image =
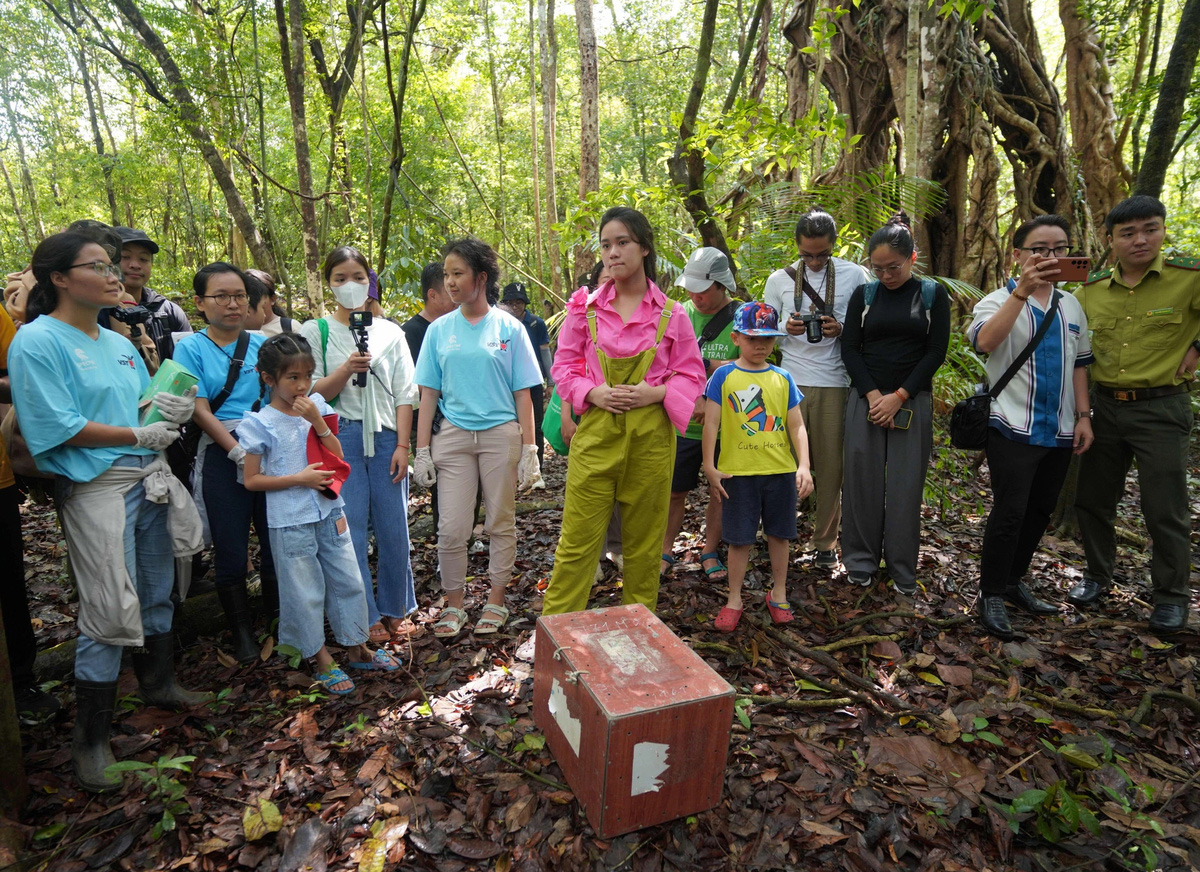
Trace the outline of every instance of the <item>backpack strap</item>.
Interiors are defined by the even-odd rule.
[[[880,280],[875,280],[864,286],[864,305],[860,324],[865,326],[865,319],[873,303],[880,284]]]
[[[936,297],[938,285],[934,280],[928,277],[920,277],[923,310],[927,313],[931,310]],[[864,305],[861,324],[865,324],[865,319],[881,284],[880,280],[874,280],[864,287]],[[927,334],[930,328],[931,319],[927,317]]]
[[[281,328],[282,332],[290,333],[294,332],[294,322],[292,318],[284,316],[281,316]],[[327,326],[326,331],[327,333]]]
[[[211,412],[215,415],[230,395],[240,375],[248,349],[250,334],[244,330],[239,335],[230,362],[225,383],[221,390],[209,403]],[[204,335],[211,340],[206,331]]]
[[[317,322],[321,339],[321,348],[322,366],[326,376],[328,376],[327,357],[327,349],[329,334],[329,328],[327,319],[321,317]],[[340,395],[326,400],[331,407],[336,407]]]

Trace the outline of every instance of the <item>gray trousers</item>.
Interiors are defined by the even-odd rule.
[[[908,430],[881,428],[867,421],[869,402],[852,387],[846,400],[842,518],[843,562],[848,572],[876,573],[885,554],[890,577],[900,581],[915,581],[920,539],[921,509],[925,477],[932,446],[932,431],[930,393],[922,392],[902,406],[913,410],[912,422]]]

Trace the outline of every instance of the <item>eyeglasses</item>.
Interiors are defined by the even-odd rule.
[[[95,274],[106,277],[113,276],[119,281],[123,281],[123,273],[120,267],[114,264],[96,261],[70,265],[69,269],[85,267],[90,267]]]
[[[1052,256],[1057,258],[1065,256],[1069,254],[1071,250],[1071,245],[1063,245],[1055,247],[1039,246],[1018,248],[1018,250],[1031,252],[1033,254],[1042,257]]]
[[[830,258],[833,252],[827,250],[827,251],[818,254],[814,254],[803,252],[799,252],[799,259],[807,263],[824,261]]]
[[[898,274],[908,264],[904,263],[900,263],[886,267],[880,267],[872,265],[871,269],[874,274],[879,277]]]
[[[202,295],[202,299],[212,300],[219,306],[223,307],[228,305],[231,301],[240,306],[247,304],[248,298],[247,294],[237,294],[233,295],[225,294],[216,294],[214,295]]]

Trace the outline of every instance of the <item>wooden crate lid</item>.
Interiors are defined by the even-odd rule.
[[[717,697],[733,695],[734,689],[643,605],[635,604],[541,617],[538,622],[539,631],[546,633],[555,650],[560,650],[569,673],[578,673],[578,678],[608,715],[615,717]],[[537,663],[535,669],[550,668],[550,664]]]

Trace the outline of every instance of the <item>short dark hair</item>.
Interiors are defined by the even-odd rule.
[[[1139,194],[1127,198],[1116,205],[1108,214],[1105,219],[1106,232],[1110,235],[1116,225],[1133,221],[1157,217],[1166,220],[1166,209],[1163,203],[1158,199],[1149,195]]]
[[[243,271],[234,265],[227,262],[213,262],[203,267],[197,271],[193,279],[193,292],[196,297],[204,297],[211,277],[218,274],[231,273],[240,277],[248,295],[250,294],[249,279]],[[208,323],[207,318],[202,310],[196,312],[201,319]]]
[[[1021,224],[1014,233],[1013,240],[1013,249],[1020,249],[1030,232],[1040,227],[1057,227],[1063,230],[1067,235],[1068,241],[1070,240],[1071,230],[1070,225],[1065,217],[1052,213],[1037,216]]]
[[[616,206],[608,209],[602,216],[599,226],[601,234],[606,225],[613,221],[619,221],[623,223],[635,240],[649,251],[643,261],[643,271],[650,281],[657,282],[657,262],[653,228],[646,217],[640,212],[630,207]]]
[[[428,303],[428,292],[434,288],[440,288],[444,283],[444,263],[439,261],[430,263],[425,266],[422,271],[420,281],[420,292],[423,303]]]
[[[443,258],[453,254],[461,258],[475,274],[484,273],[488,276],[485,290],[487,302],[494,306],[499,300],[499,288],[498,281],[499,267],[497,254],[486,242],[475,237],[464,237],[448,241],[442,249]]]
[[[82,248],[89,244],[104,245],[82,234],[74,232],[63,232],[46,237],[38,244],[33,253],[31,263],[35,284],[29,295],[26,307],[26,322],[30,322],[42,314],[50,314],[58,307],[58,290],[52,282],[52,273],[65,272],[71,267]]]
[[[353,261],[361,265],[366,272],[370,273],[370,266],[365,256],[357,249],[351,246],[341,246],[329,252],[323,264],[323,274],[325,281],[329,281],[333,269],[340,264],[349,261]]]
[[[251,271],[246,271],[244,276],[249,308],[253,309],[257,308],[264,296],[270,297],[270,290],[268,286]]]
[[[820,208],[814,208],[800,217],[795,228],[795,239],[798,244],[801,238],[828,238],[831,243],[835,242],[838,236],[836,223],[832,216]]]
[[[886,244],[903,257],[907,258],[912,256],[915,250],[915,243],[911,230],[910,220],[905,212],[899,211],[891,216],[884,226],[874,232],[870,238],[868,245],[868,255],[881,246]]]

